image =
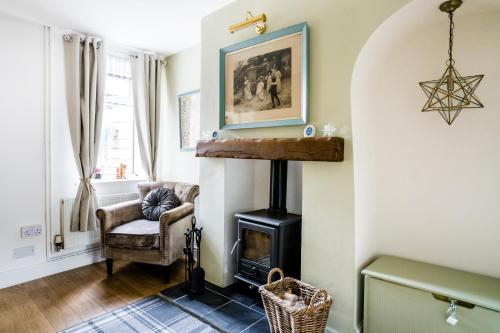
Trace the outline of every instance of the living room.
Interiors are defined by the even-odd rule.
[[[204,274],[205,299],[210,292],[226,295],[227,287],[238,291],[240,300],[255,296],[248,309],[257,319],[238,331],[301,332],[300,324],[282,328],[263,300],[269,271],[276,266],[298,282],[326,291],[317,308],[323,318],[302,331],[359,332],[498,332],[500,327],[500,176],[498,99],[500,6],[497,0],[389,0],[362,2],[343,0],[291,0],[119,1],[0,0],[0,39],[2,46],[0,66],[2,162],[2,211],[0,215],[0,332],[107,331],[102,327],[88,328],[95,318],[109,322],[110,315],[151,300],[175,310],[186,327],[176,328],[159,320],[142,330],[134,325],[135,315],[124,321],[138,331],[188,332],[192,324],[200,330],[231,331],[231,315],[209,319],[169,296],[176,286],[184,285],[199,264]],[[147,251],[113,245],[109,234],[133,220],[144,220],[144,199],[151,198],[150,211],[157,214],[155,195],[168,193],[177,204],[176,211],[147,220],[164,231],[140,242],[153,244]],[[245,270],[245,249],[255,241],[254,257],[271,248],[278,253],[293,243],[294,248],[275,256],[277,261]],[[294,220],[301,227],[280,247],[281,235]],[[253,223],[259,231],[278,229],[267,238],[241,231]],[[186,243],[185,231],[193,228],[192,250]],[[261,209],[265,217],[248,214]],[[116,238],[115,242],[130,242],[130,238]],[[196,229],[202,237],[196,245]],[[127,331],[122,326],[108,331]]]

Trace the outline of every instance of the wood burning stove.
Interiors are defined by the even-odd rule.
[[[267,282],[267,277],[270,270],[275,267],[281,268],[287,276],[300,278],[301,238],[301,215],[287,213],[286,206],[287,172],[287,160],[273,160],[271,162],[270,193],[269,208],[243,213],[236,214],[238,226],[238,250],[237,254],[238,262],[238,271],[235,277],[240,280],[257,287]]]

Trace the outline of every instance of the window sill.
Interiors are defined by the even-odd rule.
[[[93,184],[110,184],[117,183],[136,182],[145,182],[148,180],[144,178],[127,178],[125,179],[92,179],[91,182]]]

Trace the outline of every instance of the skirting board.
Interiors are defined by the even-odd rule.
[[[51,260],[38,264],[17,269],[6,271],[0,273],[0,289],[6,288],[11,286],[29,281],[80,267],[92,264],[103,260],[100,255],[100,249],[81,253]]]

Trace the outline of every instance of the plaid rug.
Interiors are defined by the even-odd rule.
[[[176,306],[165,300],[157,296],[152,296],[142,300],[107,313],[64,330],[60,333],[79,333],[88,332],[111,333],[134,333],[157,332],[186,333],[190,332],[205,333],[219,332],[207,324],[181,310]]]

